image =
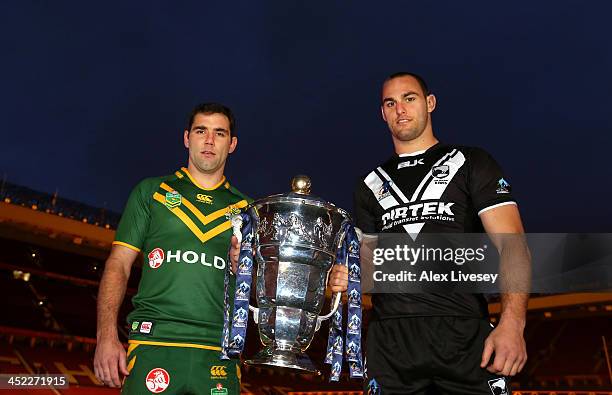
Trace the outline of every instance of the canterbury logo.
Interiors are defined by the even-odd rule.
[[[226,370],[225,372],[226,367],[224,366],[212,366],[210,372],[212,377],[226,377],[227,375]]]
[[[197,194],[196,197],[197,201],[200,202],[210,204],[214,203],[213,202],[213,197],[209,195],[201,194]]]

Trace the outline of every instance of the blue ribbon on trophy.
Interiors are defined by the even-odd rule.
[[[241,241],[236,278],[236,284],[234,298],[234,305],[231,320],[231,329],[230,326],[230,317],[229,288],[231,272],[231,264],[227,265],[225,274],[224,285],[224,325],[222,335],[222,344],[221,359],[227,359],[239,356],[243,350],[245,344],[247,327],[248,323],[249,301],[251,287],[253,263],[253,252],[252,248],[253,230],[250,216],[245,213],[233,215],[231,219],[234,228],[241,228],[242,241]]]
[[[360,246],[355,229],[350,223],[345,225],[345,237],[336,255],[337,264],[348,265],[349,273],[349,283],[347,291],[348,298],[348,315],[346,336],[344,340],[344,348],[349,366],[349,372],[350,378],[363,378],[363,367],[361,347],[362,308],[361,303],[360,262],[359,258]],[[343,306],[341,303],[331,321],[325,363],[332,365],[330,381],[339,381],[342,369],[343,350],[342,327]]]

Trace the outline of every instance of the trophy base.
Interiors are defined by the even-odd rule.
[[[291,369],[295,371],[295,373],[309,373],[317,375],[321,375],[321,373],[314,365],[310,359],[305,353],[299,352],[298,353],[286,350],[274,349],[267,347],[255,355],[252,359],[245,361],[245,363],[252,366],[263,365],[272,368],[280,368]]]

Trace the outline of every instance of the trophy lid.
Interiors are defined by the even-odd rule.
[[[310,177],[303,175],[296,175],[291,182],[291,192],[283,194],[276,194],[254,201],[251,205],[258,208],[271,203],[280,203],[282,202],[318,206],[327,210],[336,212],[350,220],[350,215],[346,211],[319,197],[311,194],[311,187],[312,185]]]
[[[291,183],[292,191],[297,194],[306,195],[310,194],[311,182],[310,178],[305,175],[298,175],[293,178]]]

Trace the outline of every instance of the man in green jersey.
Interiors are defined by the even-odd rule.
[[[95,375],[108,386],[121,387],[121,375],[126,376],[122,393],[133,394],[157,393],[178,394],[236,394],[240,393],[239,370],[235,361],[219,361],[220,342],[223,323],[223,303],[224,275],[232,230],[228,215],[246,206],[251,200],[231,186],[224,176],[224,168],[228,155],[236,149],[237,141],[234,128],[234,119],[230,109],[220,104],[208,103],[197,106],[192,113],[188,127],[184,132],[184,144],[189,153],[188,165],[168,176],[144,179],[134,188],[127,202],[100,285],[98,300],[97,346],[94,361]],[[127,354],[118,337],[117,328],[118,311],[124,296],[131,267],[140,252],[144,256],[142,275],[137,293],[133,299],[134,310],[127,316],[130,332]]]

